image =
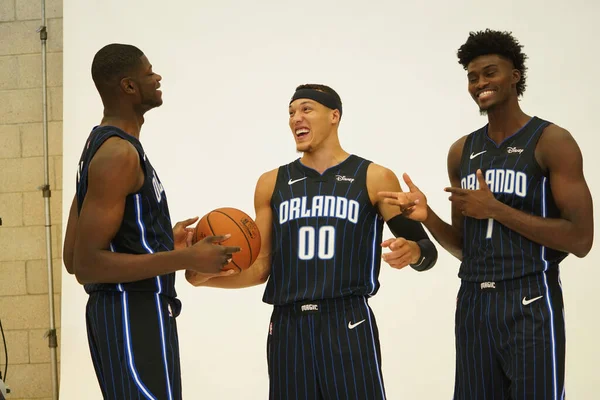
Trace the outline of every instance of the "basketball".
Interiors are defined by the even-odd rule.
[[[234,208],[218,208],[208,213],[201,218],[196,227],[193,242],[195,243],[203,239],[208,236],[218,236],[230,234],[230,238],[220,244],[225,246],[240,247],[240,251],[233,254],[231,263],[224,268],[225,270],[235,268],[241,271],[249,268],[256,259],[259,253],[261,246],[261,238],[259,230],[253,219],[241,210]]]

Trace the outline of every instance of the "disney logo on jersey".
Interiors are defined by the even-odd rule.
[[[515,147],[508,147],[507,149],[507,153],[522,153],[524,149]]]
[[[525,197],[527,194],[527,175],[522,172],[509,169],[490,169],[485,172],[485,180],[490,190],[494,193],[515,194],[520,197]],[[461,179],[461,188],[471,190],[478,190],[480,187],[475,173],[471,173]]]
[[[357,223],[360,209],[360,204],[355,200],[349,200],[344,197],[327,195],[318,195],[308,199],[306,196],[294,198],[281,202],[279,206],[279,223],[283,224],[287,222],[301,218],[316,217],[329,217],[341,219],[345,219],[355,224]]]
[[[162,200],[162,196],[164,192],[164,189],[162,185],[157,176],[155,171],[153,171],[152,182],[152,183],[157,201],[159,204]]]
[[[344,175],[336,175],[336,180],[339,181],[347,181],[351,183],[355,180],[353,177],[348,177]]]

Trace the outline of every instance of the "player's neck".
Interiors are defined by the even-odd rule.
[[[504,104],[498,105],[488,112],[488,137],[498,144],[508,137],[511,136],[519,130],[529,121],[531,117],[524,113],[521,109],[518,103],[518,99],[513,101],[509,101]]]
[[[139,140],[141,128],[144,122],[144,117],[133,111],[116,110],[108,108],[105,108],[103,117],[100,126],[114,126],[135,137]]]
[[[322,174],[326,170],[339,164],[345,160],[350,154],[343,150],[338,141],[337,146],[323,146],[313,151],[304,153],[300,161],[306,166],[313,169]]]

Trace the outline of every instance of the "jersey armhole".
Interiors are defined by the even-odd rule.
[[[548,170],[544,170],[539,163],[536,157],[536,150],[538,145],[541,138],[544,134],[545,130],[553,123],[545,121],[542,125],[540,132],[534,140],[533,146],[532,157],[532,161],[538,173],[542,176],[547,178],[549,177]]]
[[[274,197],[278,189],[277,189],[279,181],[282,175],[282,170],[286,167],[284,166],[280,166],[277,170],[277,174],[275,178],[275,182],[273,188],[269,201],[270,206],[273,208],[274,204]]]
[[[129,194],[130,195],[134,195],[139,193],[142,191],[147,178],[148,178],[146,164],[144,157],[143,151],[142,151],[133,143],[125,136],[118,131],[113,130],[110,135],[103,139],[101,143],[97,147],[95,152],[97,152],[103,143],[110,138],[116,136],[133,146],[136,151],[138,155],[138,159],[144,176],[144,182],[138,190]],[[91,157],[90,160],[91,163]],[[86,177],[87,180],[87,174]]]
[[[468,160],[469,154],[469,150],[467,150],[467,149],[474,139],[476,134],[477,133],[470,133],[466,138],[463,144],[463,147],[461,153],[460,162],[458,167],[459,171],[459,175],[460,175],[462,168],[463,164]]]

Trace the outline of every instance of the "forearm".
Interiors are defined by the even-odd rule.
[[[426,271],[434,267],[437,261],[438,253],[434,243],[429,239],[422,239],[416,242],[419,247],[421,252],[421,257],[415,263],[410,266],[417,271],[421,272]]]
[[[438,243],[447,251],[453,255],[453,256],[462,261],[462,232],[459,231],[451,225],[445,222],[428,206],[428,213],[427,218],[423,223]]]
[[[202,274],[196,273],[192,271],[186,271],[186,278],[193,286],[202,286],[226,289],[240,289],[259,285],[265,283],[268,279],[270,267],[270,258],[258,258],[250,268],[232,276],[220,277],[216,277],[208,279],[204,278]]]
[[[74,268],[77,279],[81,284],[96,283],[123,283],[147,279],[185,269],[186,258],[182,256],[185,250],[178,250],[148,254],[135,254],[117,253],[105,250],[95,250],[79,251],[76,248],[74,256]]]
[[[501,202],[497,202],[492,209],[492,218],[499,223],[516,232],[530,240],[543,246],[573,254],[579,257],[584,257],[587,253],[587,238],[577,227],[574,223],[568,220],[560,218],[545,218],[529,214],[511,207]]]

